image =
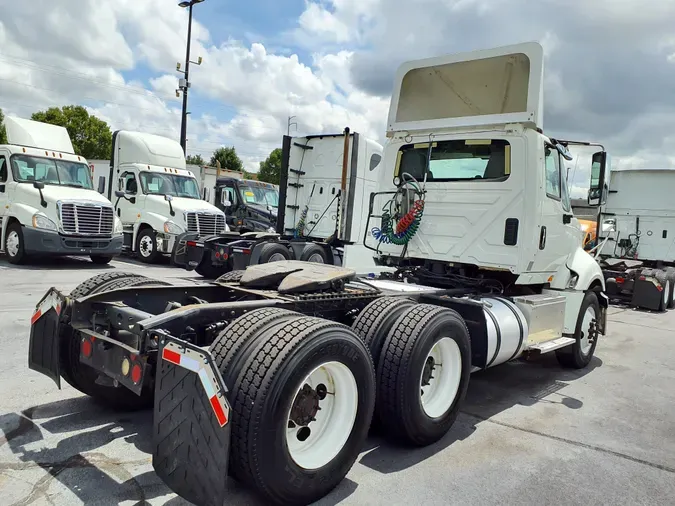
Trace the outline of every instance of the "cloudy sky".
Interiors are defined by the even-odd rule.
[[[249,169],[257,169],[257,163],[279,144],[292,114],[299,133],[340,132],[346,126],[383,142],[393,71],[405,59],[490,47],[538,39],[546,50],[545,131],[554,136],[603,142],[613,154],[614,167],[675,167],[675,0],[496,0],[253,0],[246,2],[207,0],[194,8],[192,59],[203,56],[202,67],[192,67],[187,152],[208,158],[218,145],[234,145]],[[176,62],[184,60],[187,13],[172,0],[31,0],[23,2],[0,0],[0,107],[7,113],[28,117],[36,110],[74,103],[83,104],[116,129],[137,129],[179,139],[181,102],[174,96],[177,83]],[[579,164],[571,169],[577,178],[587,172]]]

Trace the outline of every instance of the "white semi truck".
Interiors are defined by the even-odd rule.
[[[609,298],[637,307],[661,311],[675,306],[675,205],[672,200],[675,193],[675,169],[617,169],[611,171],[597,223],[597,256],[604,273]]]
[[[37,304],[31,328],[29,367],[111,405],[127,408],[154,405],[153,468],[176,493],[198,505],[221,505],[226,501],[228,473],[258,491],[269,504],[308,504],[325,496],[344,478],[361,452],[374,415],[385,436],[422,447],[440,440],[455,423],[473,373],[525,356],[554,351],[563,367],[584,368],[591,362],[600,336],[606,333],[607,300],[602,271],[593,258],[581,248],[581,232],[572,215],[561,157],[569,155],[562,145],[542,133],[543,48],[537,42],[403,63],[396,75],[378,189],[390,189],[387,195],[370,190],[372,228],[363,232],[381,268],[355,269],[297,260],[270,262],[227,273],[213,283],[177,284],[119,272],[90,278],[68,295],[51,288]]]
[[[189,232],[202,236],[228,231],[224,213],[214,206],[202,199],[203,193],[197,174],[187,169],[184,155],[180,143],[164,137],[145,133],[120,130],[113,133],[113,148],[106,184],[108,198],[113,202],[117,216],[121,219],[124,232],[124,250],[135,253],[142,262],[154,263],[160,255],[173,253],[177,236]]]
[[[103,264],[109,263],[113,257],[120,254],[123,242],[121,221],[115,217],[111,202],[101,194],[103,181],[99,179],[99,192],[94,188],[87,160],[75,154],[68,132],[62,127],[11,116],[6,116],[5,125],[9,144],[0,146],[0,250],[4,252],[11,263],[20,264],[32,257],[65,256],[89,256],[94,263]]]
[[[383,148],[379,143],[347,128],[344,132],[336,134],[319,134],[293,137],[283,136],[279,189],[267,183],[220,178],[216,193],[232,230],[240,232],[206,237],[198,241],[188,234],[180,238],[174,261],[189,270],[194,269],[203,276],[215,278],[229,271],[243,269],[247,266],[281,260],[296,259],[335,265],[345,265],[351,261],[348,257],[362,257],[362,239],[366,220],[369,195],[378,188]]]

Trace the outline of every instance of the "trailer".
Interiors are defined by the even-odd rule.
[[[674,307],[675,273],[675,208],[672,202],[672,196],[675,192],[675,169],[621,169],[611,171],[611,178],[599,215],[596,234],[598,238],[597,258],[603,270],[608,296],[613,300],[638,308],[663,311]]]
[[[215,193],[227,218],[229,229],[240,234],[226,232],[199,239],[193,234],[187,233],[179,237],[173,260],[174,264],[196,272],[205,277],[214,279],[227,272],[270,261],[297,259],[333,265],[343,265],[345,253],[352,246],[359,243],[364,231],[368,195],[377,188],[381,167],[382,145],[346,128],[342,134],[324,134],[299,137],[284,136],[282,143],[281,191],[265,187],[266,183],[220,179]]]
[[[605,335],[608,301],[599,264],[581,248],[579,223],[572,215],[562,160],[570,155],[564,146],[542,133],[543,48],[536,42],[404,63],[396,74],[379,185],[370,191],[367,221],[374,226],[364,233],[379,266],[356,269],[293,259],[261,264],[226,273],[214,282],[175,284],[117,271],[92,277],[67,295],[53,287],[40,299],[30,323],[29,367],[52,378],[60,387],[61,379],[102,403],[122,409],[153,406],[153,467],[162,480],[179,495],[199,506],[224,504],[228,474],[257,491],[270,504],[305,505],[324,497],[345,477],[361,451],[373,418],[389,440],[423,447],[438,441],[451,429],[463,404],[471,373],[542,353],[555,353],[562,367],[581,369],[591,364],[600,336]]]

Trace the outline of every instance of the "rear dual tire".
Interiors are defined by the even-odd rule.
[[[363,342],[347,327],[333,322],[278,309],[259,309],[237,318],[212,345],[215,360],[231,393],[233,415],[229,470],[237,479],[254,487],[269,501],[278,504],[307,504],[322,498],[341,482],[357,458],[367,435],[375,404],[375,374],[372,360]]]

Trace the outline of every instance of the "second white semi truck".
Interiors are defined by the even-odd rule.
[[[137,254],[140,260],[147,263],[153,263],[162,255],[173,253],[177,237],[188,232],[203,236],[229,231],[224,213],[216,207],[203,199],[203,192],[197,174],[187,168],[183,150],[178,142],[161,136],[145,133],[120,130],[113,133],[113,148],[107,179],[107,194],[114,205],[116,214],[122,222],[124,233],[124,250]]]

